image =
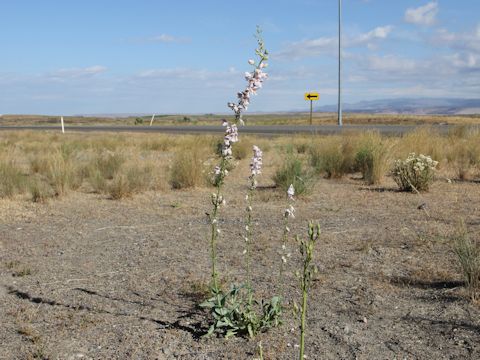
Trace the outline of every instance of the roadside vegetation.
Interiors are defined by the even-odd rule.
[[[154,190],[168,191],[196,187],[210,187],[210,165],[220,157],[218,139],[212,136],[179,136],[140,134],[67,134],[18,131],[0,133],[0,198],[30,199],[35,202],[44,202],[48,199],[62,197],[73,191],[96,194],[113,199],[127,198],[139,193]],[[385,183],[386,178],[394,176],[393,172],[397,160],[406,161],[412,153],[427,156],[437,163],[435,170],[428,174],[429,184],[433,181],[478,181],[480,177],[480,132],[463,127],[455,130],[446,135],[441,135],[426,127],[400,137],[386,137],[374,132],[354,133],[326,136],[302,136],[267,138],[243,136],[233,152],[233,160],[229,166],[229,171],[234,171],[238,162],[248,161],[247,156],[253,143],[259,144],[272,160],[276,167],[270,180],[283,192],[293,183],[299,196],[304,196],[313,190],[315,182],[321,179],[337,180],[347,176],[355,178],[364,184],[377,186]],[[408,191],[409,186],[398,186]],[[426,191],[429,186],[419,186]]]

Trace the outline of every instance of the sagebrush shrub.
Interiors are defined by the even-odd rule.
[[[434,173],[438,162],[434,160],[429,156],[421,154],[417,156],[415,153],[411,153],[406,160],[396,160],[392,171],[392,175],[394,180],[402,191],[428,191],[429,187],[434,179]]]

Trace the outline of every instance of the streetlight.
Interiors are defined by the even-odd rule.
[[[341,24],[342,22],[342,0],[339,0],[339,8],[338,35],[339,50],[338,55],[338,125],[341,126],[343,125],[342,116],[342,91],[341,87],[342,83],[342,52],[341,42],[342,28]]]

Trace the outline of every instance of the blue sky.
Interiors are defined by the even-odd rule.
[[[41,0],[16,0],[0,2],[0,40],[3,50],[0,57],[0,113],[60,114],[119,113],[197,113],[228,112],[226,103],[235,99],[235,94],[244,87],[243,73],[249,70],[248,59],[252,58],[256,44],[253,36],[257,24],[263,28],[265,42],[271,56],[267,70],[270,76],[259,93],[252,101],[249,111],[283,111],[308,108],[302,96],[305,91],[314,90],[321,93],[320,105],[336,103],[337,71],[337,18],[338,4],[337,0],[255,1],[229,2],[225,1],[97,0],[67,1]],[[344,101],[349,102],[382,98],[415,97],[443,97],[478,98],[480,93],[480,2],[476,0],[401,1],[369,0],[343,0],[344,36]]]

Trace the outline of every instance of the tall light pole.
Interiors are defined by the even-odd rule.
[[[343,125],[342,112],[342,44],[341,40],[342,32],[342,0],[339,0],[339,7],[338,36],[339,49],[338,56],[338,125],[341,126]]]

